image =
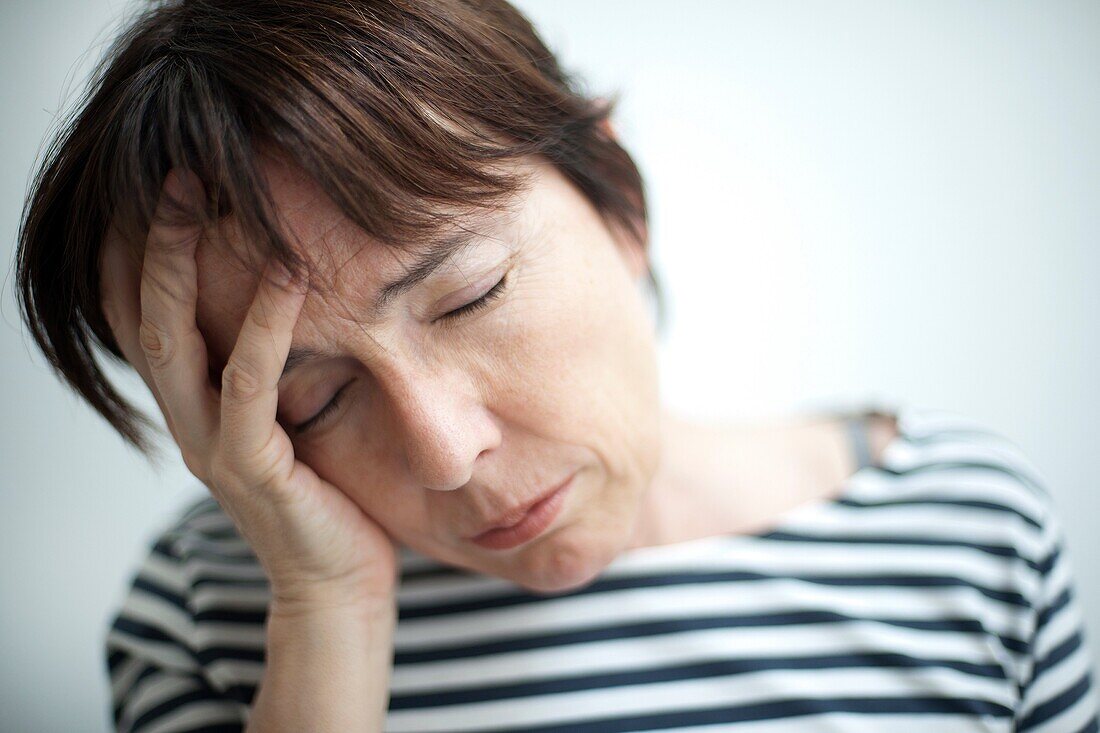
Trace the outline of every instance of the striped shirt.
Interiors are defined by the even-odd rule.
[[[402,546],[393,668],[385,730],[391,733],[522,731],[526,733],[876,731],[895,733],[985,731],[1097,732],[1097,698],[1068,549],[1044,479],[1016,445],[979,423],[950,412],[894,405],[899,431],[876,465],[865,461],[834,496],[795,507],[759,533],[716,536],[622,552],[590,585],[558,596],[537,596],[508,581],[447,566]],[[190,507],[154,544],[105,636],[116,729],[145,732],[241,731],[264,670],[264,622],[270,593],[261,568],[215,500],[208,497]]]

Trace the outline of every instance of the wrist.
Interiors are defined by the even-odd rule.
[[[391,654],[397,618],[396,604],[349,605],[277,604],[273,602],[269,609],[265,625],[268,660],[273,661],[288,657],[322,655],[332,662],[349,649]]]
[[[321,593],[301,594],[273,593],[268,612],[269,620],[285,619],[298,621],[315,618],[329,621],[362,619],[376,621],[382,621],[395,618],[397,613],[396,598],[394,594],[373,595],[325,594]]]

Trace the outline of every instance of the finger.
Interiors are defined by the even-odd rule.
[[[172,220],[173,212],[166,197],[170,197],[186,208],[201,196],[201,184],[193,174],[173,170],[167,175],[146,243],[140,283],[140,320],[138,336],[155,387],[181,448],[201,451],[210,441],[217,427],[216,395],[209,381],[206,345],[196,323],[197,289],[196,247],[201,232],[198,225],[182,225]]]
[[[155,400],[160,411],[164,418],[166,426],[175,441],[179,442],[178,432],[163,400],[157,389],[137,336],[137,327],[135,322],[133,329],[123,329],[112,327],[118,345],[127,361],[143,380]]]
[[[148,363],[139,340],[141,263],[132,256],[117,230],[113,226],[108,228],[102,247],[100,274],[100,285],[104,315],[116,343],[126,361],[140,376],[153,396],[173,437],[177,437],[173,423],[153,380]]]
[[[306,296],[306,289],[291,277],[283,265],[271,259],[261,276],[256,292],[222,376],[221,395],[221,436],[227,459],[250,471],[263,472],[270,470],[278,457],[273,450],[275,436],[286,436],[276,422],[278,399],[278,385],[291,343],[293,330]]]

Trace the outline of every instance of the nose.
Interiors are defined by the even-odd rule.
[[[499,427],[470,380],[456,370],[443,370],[435,373],[406,374],[393,390],[394,409],[402,431],[407,468],[416,484],[432,490],[448,491],[460,488],[470,481],[478,458],[484,453],[500,445],[502,438]]]

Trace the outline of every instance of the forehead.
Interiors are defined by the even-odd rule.
[[[319,323],[332,320],[334,299],[347,313],[368,314],[383,283],[402,273],[407,265],[425,246],[394,247],[372,237],[352,222],[313,179],[294,165],[270,159],[264,161],[263,170],[277,214],[292,247],[309,267],[312,288],[300,316],[296,336]],[[221,366],[227,359],[253,297],[259,273],[268,255],[246,244],[232,216],[200,240],[196,254],[198,273],[197,323],[206,340],[212,366]],[[551,173],[544,164],[526,163],[526,172],[531,176],[529,185],[506,207],[464,218],[450,234],[470,233],[487,237],[533,212],[527,205],[531,192],[543,185]]]

